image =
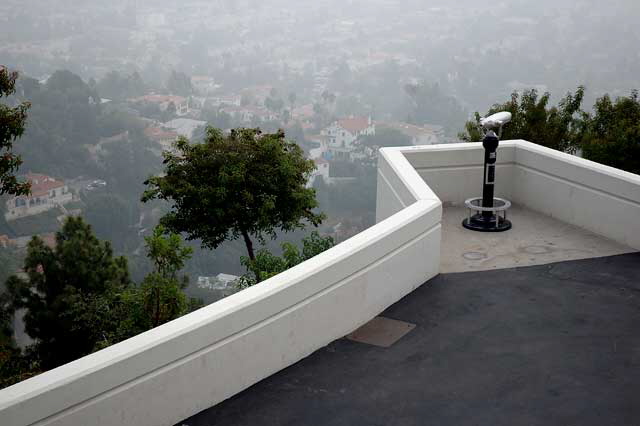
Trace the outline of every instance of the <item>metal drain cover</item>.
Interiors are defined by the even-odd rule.
[[[386,348],[391,346],[417,326],[417,325],[384,317],[375,317],[375,318],[352,333],[346,336],[347,339],[358,342]]]

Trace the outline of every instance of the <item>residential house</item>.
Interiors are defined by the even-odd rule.
[[[207,122],[203,121],[184,118],[178,118],[165,123],[164,122],[164,127],[173,131],[179,135],[191,139],[196,131],[199,127],[207,126]]]
[[[197,282],[197,286],[201,288],[213,290],[223,290],[231,288],[235,285],[235,283],[240,277],[234,275],[221,273],[216,276],[212,277],[203,276],[199,276]]]
[[[352,117],[338,120],[325,129],[321,131],[321,134],[328,137],[328,149],[332,159],[339,160],[352,160],[354,157],[354,152],[356,148],[355,142],[362,136],[375,135],[375,124],[372,122],[371,117],[367,118],[359,117]]]
[[[383,123],[378,123],[378,127],[383,128],[387,128],[396,130],[409,137],[413,145],[429,145],[441,143],[444,136],[444,130],[442,126],[430,125],[418,126],[402,122],[387,122]]]
[[[215,107],[232,106],[241,107],[241,95],[231,95],[227,95],[207,98],[207,102],[206,105],[210,107]]]
[[[162,148],[166,150],[170,149],[172,145],[177,139],[179,135],[176,131],[164,129],[163,127],[155,126],[150,126],[144,129],[144,133],[147,138],[159,144]]]
[[[221,87],[220,85],[216,83],[214,78],[209,76],[192,76],[191,81],[192,87],[199,93],[203,95],[207,95],[215,91]]]
[[[28,195],[15,196],[6,201],[6,206],[5,219],[9,221],[28,216],[39,214],[56,207],[72,201],[72,195],[64,181],[55,179],[47,175],[28,173],[25,178],[31,183],[31,193]]]
[[[318,177],[321,177],[326,184],[331,183],[330,170],[330,163],[322,157],[320,157],[313,160],[315,164],[316,168],[312,173],[307,183],[307,187],[311,188]]]
[[[158,106],[161,111],[166,111],[170,104],[174,105],[176,109],[176,116],[185,116],[190,112],[188,98],[180,96],[151,94],[128,100],[133,103],[154,104]]]
[[[261,107],[248,106],[244,107],[230,106],[220,108],[220,111],[229,115],[234,119],[243,123],[262,122],[274,121],[278,120],[278,116],[274,113],[265,108]]]

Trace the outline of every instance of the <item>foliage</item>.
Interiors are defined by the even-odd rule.
[[[391,128],[378,127],[376,130],[375,135],[366,135],[361,137],[360,141],[363,146],[375,148],[405,146],[411,145],[411,138],[398,130]]]
[[[98,119],[101,109],[97,92],[82,81],[80,77],[68,71],[56,71],[43,85],[31,78],[22,78],[18,83],[20,87],[16,95],[17,100],[29,100],[32,104],[26,129],[20,145],[16,149],[32,170],[54,176],[73,177],[84,174],[95,175],[97,167],[92,160],[86,147],[98,143],[99,133]]]
[[[575,151],[577,144],[578,132],[580,128],[580,109],[584,94],[584,87],[580,86],[575,93],[569,93],[559,102],[558,106],[548,107],[550,94],[546,93],[539,97],[537,91],[533,89],[523,92],[521,96],[515,91],[511,96],[511,100],[503,104],[496,104],[488,111],[487,115],[502,111],[508,111],[512,113],[512,121],[504,129],[501,139],[522,139],[561,151]],[[461,139],[468,141],[482,141],[482,133],[480,129],[480,115],[476,112],[474,121],[467,122],[465,126],[466,132],[460,135]]]
[[[0,217],[0,235],[5,234],[11,237],[16,237],[55,232],[60,228],[60,224],[57,218],[64,213],[59,208],[53,208],[42,213],[34,215],[18,218],[7,222],[2,214]]]
[[[27,182],[19,182],[14,173],[16,172],[22,163],[21,157],[12,151],[13,143],[24,134],[27,111],[31,105],[27,102],[23,102],[15,107],[11,107],[1,102],[0,105],[0,194],[22,195],[30,193],[30,184]],[[15,85],[18,74],[15,72],[11,72],[6,68],[0,65],[0,99],[6,97],[15,93]]]
[[[436,84],[431,85],[419,84],[409,84],[404,87],[406,93],[411,101],[411,109],[408,120],[410,123],[419,125],[428,124],[438,124],[444,126],[448,131],[456,128],[466,115],[464,110],[456,98],[449,96]]]
[[[302,252],[293,244],[289,243],[282,243],[281,248],[283,253],[281,257],[276,256],[266,249],[262,249],[257,252],[255,261],[245,257],[242,258],[242,263],[247,269],[248,273],[244,275],[238,280],[237,286],[240,290],[254,285],[258,282],[255,277],[259,276],[264,280],[276,275],[313,257],[333,247],[334,241],[331,236],[321,237],[317,231],[313,231],[309,236],[305,237],[302,241],[303,245]]]
[[[266,98],[265,103],[264,103],[266,108],[274,112],[278,113],[284,109],[285,103],[281,98],[274,98],[270,96]]]
[[[375,167],[377,163],[377,153],[380,148],[385,147],[389,147],[408,146],[412,145],[412,141],[410,137],[404,134],[400,131],[392,128],[378,127],[374,135],[366,135],[359,138],[356,143],[356,151],[364,155],[362,161],[366,161],[371,165]]]
[[[114,136],[130,130],[139,130],[141,127],[140,121],[127,112],[113,108],[104,108],[97,120],[99,136],[106,138]]]
[[[111,241],[116,250],[123,250],[127,242],[132,235],[132,229],[134,224],[138,221],[139,213],[139,209],[137,203],[133,202],[129,202],[116,193],[91,192],[86,195],[84,200],[87,206],[83,213],[84,217],[94,230],[97,237],[103,239]]]
[[[134,203],[134,199],[138,200],[139,194],[144,190],[143,181],[160,170],[158,156],[151,151],[160,147],[151,141],[138,129],[131,129],[125,139],[112,142],[104,146],[100,156],[101,174],[107,181],[112,190],[125,198],[129,203]]]
[[[113,258],[109,243],[99,241],[93,234],[90,226],[80,218],[69,218],[56,237],[56,249],[48,248],[37,236],[30,241],[24,267],[27,278],[12,276],[7,281],[8,292],[0,295],[0,386],[5,386],[24,379],[40,371],[50,369],[170,321],[200,306],[196,301],[187,299],[183,291],[188,282],[187,278],[179,276],[179,271],[192,253],[191,248],[184,247],[178,234],[165,235],[165,228],[157,227],[152,235],[146,238],[147,254],[154,264],[154,269],[139,286],[133,286],[129,280],[126,258]],[[28,335],[37,341],[24,352],[15,347],[11,323],[16,309],[25,309],[25,328]]]
[[[90,226],[80,218],[68,218],[63,227],[56,235],[56,247],[52,249],[45,245],[40,238],[34,237],[29,244],[24,266],[26,278],[11,276],[6,284],[11,295],[13,309],[26,309],[25,320],[25,329],[28,335],[36,340],[34,350],[44,369],[52,368],[92,352],[103,337],[103,333],[117,326],[115,318],[111,313],[118,300],[118,295],[130,285],[125,257],[114,258],[109,242],[100,242],[93,234]]]
[[[163,226],[159,226],[154,229],[153,235],[145,238],[147,255],[154,265],[154,270],[147,275],[137,291],[140,303],[136,306],[142,307],[142,314],[139,319],[141,324],[137,325],[141,331],[153,328],[179,317],[189,311],[189,303],[183,291],[188,285],[188,278],[184,276],[180,277],[178,273],[184,266],[185,262],[191,257],[193,250],[189,247],[183,246],[181,237],[173,232],[165,236],[166,230]]]
[[[585,158],[640,175],[640,104],[637,91],[633,91],[629,97],[620,97],[613,102],[607,94],[596,101],[594,108],[594,114],[585,114],[583,127],[581,133],[580,144]]]
[[[172,94],[183,96],[188,96],[193,93],[193,89],[190,78],[186,74],[182,72],[176,72],[174,69],[171,73],[167,81],[166,86],[167,90]]]
[[[147,89],[145,84],[140,75],[136,72],[124,76],[116,71],[111,71],[99,80],[96,87],[101,97],[120,101],[144,95]]]
[[[0,294],[2,293],[6,281],[10,276],[21,268],[23,257],[22,252],[10,246],[6,247],[0,246]]]
[[[185,232],[190,240],[199,239],[203,247],[214,249],[226,240],[233,240],[243,236],[250,259],[255,260],[251,236],[263,242],[265,235],[275,238],[277,228],[287,232],[304,226],[302,221],[306,220],[317,227],[325,216],[312,212],[317,205],[314,190],[305,187],[308,177],[315,167],[313,161],[305,159],[300,146],[286,140],[283,131],[272,134],[262,134],[259,129],[245,129],[233,130],[226,136],[218,129],[208,128],[205,141],[201,144],[191,144],[184,138],[179,139],[175,146],[176,153],[164,152],[165,175],[151,178],[145,182],[149,187],[141,199],[146,202],[153,199],[171,200],[173,204],[170,212],[161,219],[161,223],[173,232]]]

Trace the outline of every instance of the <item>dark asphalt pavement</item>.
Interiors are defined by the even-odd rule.
[[[232,398],[181,423],[190,426],[239,425],[422,425],[527,426],[538,425],[589,426],[640,425],[640,253],[612,257],[566,262],[556,264],[482,272],[440,275],[384,312],[383,316],[413,323],[418,326],[393,346],[386,349],[340,339],[294,365],[266,379]]]

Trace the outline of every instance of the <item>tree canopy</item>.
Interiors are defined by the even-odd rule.
[[[638,91],[633,91],[629,97],[620,97],[614,101],[607,95],[597,100],[592,114],[585,114],[580,140],[580,147],[585,158],[640,175],[640,102],[638,96]]]
[[[512,121],[504,129],[501,139],[522,139],[561,151],[573,151],[577,148],[581,119],[581,107],[585,89],[581,85],[574,93],[569,93],[555,106],[549,107],[550,93],[545,93],[540,97],[535,89],[524,91],[521,96],[518,92],[512,93],[511,100],[501,104],[496,104],[489,110],[485,116],[502,111],[509,111],[512,115]],[[476,112],[474,121],[467,122],[465,126],[465,133],[460,135],[463,140],[476,142],[482,140],[482,133],[480,129],[480,115]]]
[[[262,134],[259,129],[245,129],[233,130],[226,136],[219,129],[208,128],[203,144],[191,144],[184,138],[179,139],[175,146],[175,153],[164,152],[165,175],[151,178],[144,183],[149,185],[142,198],[145,202],[154,199],[172,201],[172,210],[160,220],[170,231],[186,233],[189,240],[200,239],[202,246],[213,249],[226,240],[234,240],[242,236],[251,260],[255,259],[252,237],[264,242],[265,235],[275,238],[277,230],[288,231],[304,227],[304,219],[317,227],[325,217],[312,211],[317,207],[314,190],[306,187],[307,179],[315,167],[313,161],[305,159],[301,148],[296,144],[286,140],[282,131],[272,134]]]
[[[276,256],[266,249],[262,249],[257,252],[255,261],[245,257],[242,258],[242,264],[253,274],[246,274],[242,276],[237,284],[239,288],[246,288],[256,284],[256,277],[259,276],[264,280],[274,276],[315,256],[333,247],[334,241],[332,237],[328,236],[322,237],[317,231],[313,231],[309,236],[303,238],[302,242],[303,246],[301,252],[296,245],[286,242],[281,245],[282,252],[282,256]]]
[[[26,277],[12,276],[7,282],[7,288],[12,295],[14,307],[26,309],[25,326],[26,333],[37,341],[35,348],[44,369],[53,368],[92,352],[103,337],[103,331],[114,328],[109,322],[114,320],[111,312],[118,293],[130,286],[126,258],[114,257],[109,243],[98,240],[94,235],[89,225],[80,218],[68,218],[60,232],[56,233],[56,248],[49,248],[39,237],[34,237],[29,244],[24,266]]]
[[[15,195],[28,194],[30,190],[30,184],[27,182],[19,182],[15,175],[19,167],[22,163],[22,159],[12,151],[13,143],[24,133],[27,111],[31,105],[27,102],[22,102],[16,106],[12,107],[0,102],[0,194],[10,194]],[[15,72],[11,72],[6,68],[0,65],[0,99],[6,97],[15,93],[16,80],[19,75]]]
[[[177,72],[173,70],[167,80],[166,87],[169,92],[176,95],[187,96],[191,95],[193,93],[193,89],[190,77],[182,72]]]
[[[550,94],[546,93],[540,98],[535,90],[529,90],[520,95],[514,92],[510,101],[503,104],[496,104],[488,111],[487,115],[500,111],[508,111],[512,113],[512,121],[504,129],[501,139],[522,139],[564,152],[580,153],[584,158],[640,175],[640,103],[638,91],[633,91],[629,97],[620,97],[614,100],[607,94],[597,100],[591,112],[585,112],[581,108],[585,90],[581,85],[574,93],[568,93],[556,106],[548,107]],[[460,134],[461,138],[467,141],[479,141],[483,138],[479,123],[480,115],[476,113],[475,121],[468,121],[465,126],[465,132]]]

